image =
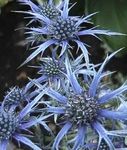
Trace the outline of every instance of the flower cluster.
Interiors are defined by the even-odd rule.
[[[24,13],[34,16],[31,18],[38,20],[39,24],[40,23],[39,27],[28,27],[25,29],[29,31],[25,32],[30,36],[29,38],[34,40],[30,42],[36,42],[35,38],[33,39],[33,35],[37,37],[40,35],[41,37],[46,36],[47,38],[43,40],[39,42],[40,44],[36,47],[38,47],[25,61],[21,66],[27,63],[39,54],[43,54],[48,47],[52,46],[56,46],[61,47],[61,51],[59,57],[60,57],[65,54],[66,51],[72,53],[73,49],[70,44],[70,40],[76,43],[81,50],[84,56],[86,62],[88,65],[89,61],[88,52],[86,43],[80,40],[80,36],[84,36],[88,35],[93,36],[98,38],[97,34],[98,35],[110,35],[108,36],[115,35],[122,35],[122,34],[114,32],[110,32],[109,30],[104,30],[96,29],[96,27],[95,27],[88,29],[85,27],[80,26],[84,23],[89,23],[89,21],[90,17],[97,13],[94,13],[89,15],[85,17],[71,16],[69,16],[69,12],[72,7],[69,7],[69,0],[64,0],[64,2],[60,5],[61,7],[59,15],[52,19],[52,15],[50,16],[46,14],[49,14],[49,9],[50,9],[51,9],[51,4],[53,8],[54,7],[53,2],[49,1],[49,4],[46,4],[46,5],[50,5],[48,9],[44,9],[48,11],[44,13],[38,13],[38,7],[30,1],[28,0],[19,0],[25,4],[26,4],[30,6],[32,11],[22,11],[20,12]],[[45,6],[45,4],[41,4],[43,5],[40,7]],[[56,51],[60,50],[56,48]],[[56,6],[56,10],[58,9]],[[31,34],[32,35],[32,39],[31,36]]]
[[[90,149],[92,149],[90,144],[86,137],[88,136],[90,132],[95,132],[90,135],[92,140],[98,141],[98,145],[96,142],[96,149],[98,146],[101,150],[102,145],[102,141],[104,141],[107,148],[113,150],[117,149],[112,141],[112,136],[119,136],[123,137],[126,135],[121,133],[123,128],[119,129],[118,124],[123,121],[127,120],[127,112],[120,109],[119,110],[111,103],[114,101],[119,104],[123,104],[123,102],[120,98],[125,91],[127,91],[127,85],[123,85],[117,89],[108,91],[104,89],[104,82],[102,85],[101,81],[103,77],[107,76],[107,73],[103,73],[103,69],[106,64],[114,55],[114,54],[106,57],[105,61],[102,64],[92,79],[90,79],[90,84],[86,83],[86,87],[82,86],[77,80],[71,69],[71,64],[70,66],[69,61],[66,57],[65,63],[66,62],[67,75],[70,82],[70,86],[66,92],[63,88],[64,94],[60,92],[56,91],[50,87],[45,91],[45,94],[51,97],[52,100],[47,101],[47,112],[53,114],[57,114],[57,120],[60,119],[63,126],[54,140],[53,149],[59,149],[59,145],[62,139],[65,135],[69,134],[73,131],[78,133],[71,140],[67,141],[67,147],[70,146],[72,150],[77,150],[84,146]],[[113,120],[117,123],[113,126],[107,123]],[[51,101],[57,101],[57,106],[55,102],[54,103]],[[99,135],[94,137],[95,133]],[[40,90],[44,90],[41,88],[40,86]],[[94,150],[95,145],[93,145]],[[69,75],[73,74],[73,76]],[[102,93],[103,90],[103,95]]]
[[[29,0],[18,0],[20,4],[28,5],[30,10],[28,11],[17,11],[20,13],[25,13],[30,20],[25,29],[28,36],[27,39],[35,49],[33,53],[21,64],[21,66],[27,63],[39,55],[39,59],[38,65],[29,66],[37,69],[38,77],[30,80],[26,86],[22,88],[16,86],[10,89],[6,94],[3,101],[0,106],[0,150],[6,150],[9,142],[13,139],[26,145],[35,150],[44,150],[42,149],[58,150],[116,150],[120,148],[121,150],[125,148],[125,143],[124,141],[127,135],[127,125],[126,127],[127,114],[126,107],[127,109],[126,97],[127,85],[125,84],[114,90],[105,82],[107,77],[108,79],[113,72],[103,70],[106,65],[121,49],[107,56],[103,62],[99,64],[93,64],[89,57],[88,46],[86,42],[82,40],[81,36],[93,36],[99,39],[99,35],[123,35],[123,34],[106,30],[99,29],[96,27],[88,28],[84,25],[88,24],[91,17],[97,13],[93,13],[84,17],[70,15],[70,10],[75,5],[70,5],[69,0],[62,0],[58,3],[56,3],[52,0],[48,0],[47,2],[39,2],[36,4]],[[50,138],[50,142],[43,142],[43,131],[45,130],[49,132],[48,137]],[[44,56],[43,55],[46,50],[49,51],[48,55]],[[35,137],[37,133],[38,132],[39,139]],[[56,130],[52,127],[59,128]]]
[[[36,116],[32,114],[34,110],[34,108],[36,104],[39,100],[40,98],[43,94],[41,93],[37,96],[31,102],[29,101],[26,105],[24,104],[17,112],[17,109],[16,108],[20,106],[21,102],[20,100],[23,100],[22,98],[23,91],[17,87],[15,87],[11,89],[11,91],[7,93],[7,95],[3,101],[0,108],[0,149],[2,150],[6,150],[8,146],[8,145],[12,138],[19,142],[23,143],[32,148],[32,149],[41,150],[41,148],[32,142],[24,133],[27,132],[27,134],[31,134],[31,136],[33,136],[31,131],[29,129],[33,126],[40,124],[44,126],[44,128],[48,129],[48,127],[43,120],[51,116],[49,115],[44,115]],[[24,99],[25,102],[27,100],[25,99]],[[12,110],[12,106],[13,108]]]

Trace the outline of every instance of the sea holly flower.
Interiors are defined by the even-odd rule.
[[[30,6],[31,10],[32,11],[28,11],[35,14],[40,14],[43,18],[43,16],[48,19],[48,18],[52,20],[53,19],[54,19],[60,15],[62,7],[63,7],[63,1],[60,1],[60,2],[56,4],[53,0],[49,0],[46,2],[37,2],[39,3],[38,5],[34,3],[30,0],[18,0],[20,3],[21,4]],[[28,42],[31,42],[33,44],[35,41],[38,45],[39,42],[45,41],[44,35],[42,33],[42,35],[34,33],[26,32],[27,34],[31,34],[31,36],[29,37],[27,37]],[[32,22],[37,21],[39,22],[39,26],[45,27],[45,22],[40,21],[37,17],[31,16],[25,18],[29,18],[31,19],[27,25],[27,26],[31,24]],[[16,11],[18,12],[25,13],[25,11]]]
[[[62,79],[63,73],[64,71],[65,73],[65,66],[61,59],[58,60],[50,58],[46,57],[48,58],[40,58],[40,66],[38,67],[39,69],[38,74],[44,75],[46,77],[47,77],[48,80],[52,81],[54,79]],[[45,78],[43,76],[41,77]]]
[[[49,0],[46,2],[41,2],[41,3],[37,5],[30,0],[19,0],[17,1],[21,2],[21,4],[30,6],[31,10],[30,12],[39,14],[46,17],[50,19],[54,19],[58,16],[60,15],[61,10],[63,3],[61,0],[60,3],[57,5],[56,6],[53,0]],[[38,19],[36,18],[32,18],[36,20]]]
[[[31,148],[31,149],[35,150],[41,150],[41,148],[40,148],[36,145],[28,138],[24,135],[23,136],[23,131],[29,131],[29,128],[33,126],[38,124],[39,123],[44,126],[45,129],[48,129],[48,127],[45,122],[44,120],[52,115],[42,116],[32,118],[31,113],[33,110],[34,112],[34,107],[35,107],[37,103],[43,95],[45,93],[41,93],[37,96],[36,96],[34,100],[26,105],[21,111],[17,113],[13,111],[5,111],[3,107],[1,107],[0,112],[0,149],[2,150],[6,150],[9,142],[12,138],[18,141],[19,142],[23,143]]]
[[[7,91],[5,96],[4,97],[4,101],[3,99],[2,105],[6,110],[10,110],[9,109],[13,110],[17,107],[23,106],[21,105],[25,102],[30,102],[32,97],[36,94],[33,94],[37,91],[32,91],[32,92],[28,90],[26,90],[26,87],[19,88],[18,86],[13,86],[15,87],[12,87]]]
[[[55,89],[65,88],[66,85],[67,87],[68,79],[66,74],[67,72],[65,65],[64,58],[59,58],[61,59],[48,57],[43,57],[41,58],[40,59],[40,65],[36,66],[30,66],[39,70],[38,72],[39,76],[39,77],[30,81],[27,85],[26,88],[27,90],[31,88],[34,85],[33,80],[40,84],[45,83],[45,82],[48,83],[48,86],[55,87]],[[92,76],[96,73],[95,68],[99,66],[99,64],[97,65],[89,64],[89,68],[84,62],[83,58],[84,58],[82,53],[80,56],[79,56],[75,59],[70,59],[70,64],[71,62],[72,69],[76,76],[83,75],[84,78],[83,78],[87,83],[87,80],[88,76]]]
[[[88,23],[91,16],[92,16],[97,13],[95,13],[91,14],[85,17],[69,16],[69,12],[71,8],[71,6],[69,9],[69,0],[65,0],[63,4],[63,8],[60,15],[56,18],[52,20],[46,17],[36,13],[28,12],[23,12],[32,15],[40,21],[45,23],[45,26],[42,25],[42,26],[35,28],[26,28],[30,31],[27,32],[28,34],[37,35],[37,34],[41,36],[43,35],[47,37],[47,39],[46,41],[42,41],[37,47],[35,51],[28,57],[22,65],[23,65],[26,63],[27,63],[39,54],[41,53],[43,54],[46,49],[52,45],[56,45],[60,47],[61,47],[61,51],[60,56],[62,56],[65,52],[66,51],[70,51],[74,49],[69,50],[68,47],[71,47],[70,43],[68,42],[73,41],[74,41],[81,50],[84,55],[86,63],[88,64],[89,62],[88,52],[87,48],[87,44],[83,42],[80,40],[80,36],[84,36],[88,35],[93,36],[98,38],[98,35],[110,35],[108,36],[115,35],[124,35],[119,33],[113,32],[108,31],[110,30],[100,30],[95,27],[88,29],[84,28],[86,27],[81,27],[81,24],[86,23]]]
[[[23,89],[22,89],[17,86],[10,88],[9,91],[7,91],[5,96],[3,102],[4,107],[8,108],[13,107],[15,107],[19,105],[24,101],[27,101],[26,95],[23,91]]]
[[[50,58],[50,57],[47,58],[43,57],[45,58],[40,58],[40,61],[38,66],[32,66],[30,67],[36,68],[40,71],[38,71],[39,77],[37,78],[32,80],[31,78],[30,81],[26,86],[26,90],[28,91],[32,86],[33,88],[34,83],[35,83],[39,84],[48,83],[47,86],[53,86],[57,88],[58,90],[59,88],[59,87],[63,85],[63,82],[62,82],[65,78],[64,71],[65,73],[65,66],[63,62],[61,61],[63,60],[58,60]]]
[[[92,129],[93,130],[97,133],[99,139],[98,146],[99,147],[102,140],[104,140],[107,144],[111,150],[115,150],[115,147],[113,143],[110,138],[112,136],[125,136],[126,133],[122,132],[122,130],[119,130],[119,127],[115,126],[115,130],[111,131],[112,128],[108,127],[107,129],[106,124],[107,121],[115,120],[115,122],[119,122],[125,120],[127,120],[127,113],[122,112],[117,110],[110,102],[114,100],[118,101],[119,99],[117,97],[124,93],[127,89],[127,85],[123,85],[117,89],[111,91],[106,93],[102,96],[98,96],[98,92],[97,90],[99,87],[101,79],[104,77],[103,72],[104,67],[106,64],[118,51],[109,56],[108,55],[97,72],[94,76],[89,86],[85,88],[83,87],[79,84],[75,75],[72,71],[72,70],[67,57],[65,62],[66,64],[68,78],[70,82],[71,85],[70,90],[68,90],[66,94],[62,95],[58,92],[50,88],[48,88],[46,94],[57,101],[58,105],[54,107],[52,102],[50,107],[50,101],[47,105],[47,111],[51,113],[57,115],[55,114],[60,115],[63,122],[59,123],[64,125],[56,137],[52,148],[53,150],[57,149],[58,150],[60,142],[64,136],[65,135],[72,129],[73,131],[77,131],[77,134],[73,140],[72,139],[73,143],[72,150],[78,150],[80,146],[86,144],[85,138],[87,134],[88,130]],[[108,108],[107,105],[111,105]]]

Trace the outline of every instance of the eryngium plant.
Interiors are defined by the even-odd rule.
[[[47,83],[48,83],[48,86],[56,87],[58,89],[62,87],[65,88],[65,83],[69,82],[68,81],[68,78],[66,74],[67,72],[64,59],[66,58],[64,58],[44,57],[40,58],[39,65],[37,66],[30,66],[39,70],[38,72],[39,76],[38,78],[34,79],[34,81],[40,83],[40,84]],[[79,56],[75,59],[70,59],[70,64],[71,62],[72,69],[75,75],[78,76],[82,75],[84,76],[84,80],[87,82],[86,80],[88,76],[92,76],[96,73],[95,68],[100,65],[99,64],[97,65],[89,64],[89,66],[88,67],[86,63],[84,63],[84,58],[82,53],[80,56]],[[27,84],[27,90],[33,87],[33,80]]]
[[[11,102],[8,98],[9,102],[8,106],[9,105],[8,109],[6,110],[7,103],[5,106],[5,104],[6,100],[2,102],[5,103],[1,105],[0,110],[0,149],[2,150],[6,150],[8,146],[8,145],[12,138],[18,141],[19,142],[23,143],[28,146],[35,150],[41,150],[41,148],[32,142],[24,133],[24,131],[29,132],[26,134],[32,133],[29,129],[33,126],[38,125],[36,124],[40,124],[45,127],[44,128],[48,130],[49,129],[44,120],[45,119],[49,117],[50,117],[50,115],[46,115],[42,116],[43,115],[37,116],[33,116],[32,114],[34,111],[34,107],[35,107],[37,103],[43,95],[43,93],[41,93],[37,96],[30,102],[19,111],[16,111],[16,109],[10,109],[12,108],[10,105],[14,106],[13,105],[16,103],[10,103]],[[19,90],[18,92],[16,87],[9,92],[11,93],[10,95],[11,99],[13,95],[15,101],[19,99]],[[19,105],[19,102],[18,103]]]
[[[103,72],[104,68],[107,63],[118,51],[106,57],[103,63],[101,64],[99,69],[96,69],[99,65],[90,64],[88,51],[86,42],[82,40],[81,36],[86,36],[98,38],[98,35],[124,35],[119,33],[99,29],[95,26],[88,29],[85,25],[91,23],[90,18],[97,13],[96,12],[84,17],[76,16],[71,16],[69,13],[71,9],[74,5],[69,6],[69,0],[61,0],[58,5],[52,0],[48,0],[47,2],[37,3],[33,3],[32,0],[18,0],[21,4],[30,6],[30,11],[18,11],[21,13],[27,14],[27,16],[30,20],[26,26],[26,34],[28,34],[28,39],[32,47],[35,43],[35,50],[25,61],[21,66],[29,62],[39,54],[42,54],[40,59],[39,65],[33,67],[38,69],[39,78],[30,79],[30,82],[22,89],[18,88],[17,86],[13,88],[8,92],[0,106],[0,150],[6,150],[9,142],[13,139],[26,145],[35,150],[51,149],[54,150],[99,150],[104,149],[115,150],[119,148],[123,149],[125,137],[127,134],[126,125],[127,115],[125,98],[124,94],[127,90],[127,85],[125,84],[114,90],[110,89],[108,84],[105,84],[105,78],[113,72]],[[40,139],[34,143],[31,137],[24,134],[24,132],[32,133],[31,127],[35,127],[37,124],[41,124],[45,129],[51,133],[52,126],[48,127],[47,122],[59,126],[60,130],[57,134],[55,133],[56,136],[52,136],[48,146],[46,142],[42,144],[41,142],[41,131],[39,134]],[[45,57],[41,57],[47,48],[51,51],[51,55]],[[82,54],[77,56],[79,48]],[[34,22],[37,26],[32,27]],[[51,116],[55,117],[52,119],[48,118]],[[50,135],[48,134],[48,139]]]
[[[80,26],[84,23],[89,23],[89,21],[90,17],[97,13],[94,13],[89,15],[85,17],[71,16],[69,16],[69,12],[71,8],[70,6],[69,8],[69,0],[64,0],[62,8],[60,12],[54,19],[50,19],[52,18],[48,16],[43,13],[42,14],[38,13],[35,10],[35,5],[29,0],[30,1],[25,0],[24,4],[25,3],[29,3],[29,4],[31,8],[32,12],[26,11],[22,11],[20,12],[25,13],[33,16],[33,18],[35,18],[42,24],[38,27],[27,27],[28,32],[25,33],[30,34],[31,34],[32,38],[30,36],[29,38],[34,40],[30,41],[33,43],[34,42],[36,38],[33,39],[33,35],[36,37],[42,36],[46,36],[47,38],[44,40],[40,41],[40,43],[35,50],[25,61],[22,65],[26,64],[27,63],[39,54],[41,53],[43,54],[46,49],[52,45],[56,45],[59,47],[61,47],[61,52],[59,56],[60,56],[64,55],[65,51],[73,51],[73,49],[69,50],[68,47],[72,47],[71,46],[69,42],[72,41],[76,43],[81,50],[85,58],[87,65],[89,62],[88,51],[86,45],[87,47],[87,44],[80,40],[80,36],[84,36],[88,35],[93,36],[98,38],[97,34],[98,35],[110,35],[108,36],[115,35],[122,35],[122,34],[114,32],[110,32],[109,30],[104,30],[96,29],[96,27],[90,28],[91,29],[86,29],[86,27],[82,27]],[[51,3],[49,7],[51,7],[52,3]],[[39,7],[44,7],[43,5]],[[46,9],[47,11],[49,10],[47,9]]]
[[[118,51],[108,56],[107,56],[105,60],[102,64],[98,71],[96,73],[91,81],[91,83],[87,85],[87,83],[82,84],[83,86],[80,85],[75,75],[73,74],[69,60],[66,56],[66,58],[65,62],[67,71],[67,75],[71,86],[66,89],[62,89],[64,90],[64,95],[54,90],[50,87],[48,88],[46,93],[44,93],[51,97],[50,98],[51,102],[47,102],[47,112],[57,115],[57,120],[60,118],[60,122],[59,120],[60,125],[63,125],[62,128],[55,138],[52,149],[55,150],[60,148],[59,146],[60,142],[65,135],[68,135],[69,131],[73,130],[71,131],[77,132],[76,136],[70,141],[69,139],[66,146],[67,146],[71,144],[71,146],[70,146],[72,150],[79,150],[81,146],[87,145],[89,144],[87,140],[88,137],[89,139],[89,133],[92,128],[93,132],[94,132],[98,134],[95,139],[98,141],[98,148],[101,147],[101,146],[103,139],[106,143],[108,148],[112,150],[115,150],[116,148],[111,139],[110,136],[125,136],[125,134],[122,134],[122,127],[120,130],[119,123],[124,121],[127,120],[127,112],[117,110],[118,106],[115,106],[113,102],[114,102],[118,105],[124,101],[124,100],[120,98],[125,91],[127,91],[127,85],[123,85],[117,89],[114,90],[106,88],[105,93],[103,88],[104,86],[101,82],[102,78],[106,76],[107,73],[103,73],[103,69],[106,64]],[[114,124],[114,128],[111,124],[112,124],[112,120],[115,120],[116,124]],[[56,100],[57,104],[52,102]],[[110,130],[114,130],[113,132]],[[110,124],[107,123],[110,122]],[[103,95],[102,93],[103,90]]]

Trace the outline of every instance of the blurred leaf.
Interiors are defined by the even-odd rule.
[[[70,10],[71,15],[77,15],[82,16],[86,13],[84,13],[85,5],[85,0],[76,0],[78,1],[74,0],[70,0],[71,5],[70,6],[75,3],[75,4],[71,11]]]
[[[127,0],[92,0],[86,0],[86,10],[88,14],[95,12],[100,12],[95,16],[93,17],[93,21],[95,24],[96,25],[100,25],[100,27],[104,27],[103,28],[122,33],[127,34]],[[111,50],[115,50],[120,48],[123,47],[127,47],[127,40],[127,36],[121,36],[109,37],[103,36],[104,39],[107,43],[109,48],[110,46]],[[127,54],[127,48],[121,52],[123,53],[121,54]]]
[[[0,7],[2,7],[7,4],[9,0],[0,0]]]

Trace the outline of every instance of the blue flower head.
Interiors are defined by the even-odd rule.
[[[18,125],[19,124],[18,119],[15,115],[15,114],[11,112],[12,113],[8,113],[4,111],[2,112],[0,112],[0,121],[1,119],[0,128],[0,140],[9,139],[12,133],[14,132]]]
[[[125,120],[127,120],[127,113],[123,111],[118,111],[110,102],[113,100],[119,101],[118,97],[122,95],[124,93],[123,92],[127,91],[127,86],[123,85],[119,88],[115,90],[106,90],[100,97],[101,90],[100,86],[100,82],[103,77],[107,75],[107,73],[103,73],[103,69],[106,64],[118,51],[108,56],[107,56],[105,60],[102,64],[98,71],[94,76],[90,84],[86,86],[81,87],[75,75],[72,71],[71,68],[68,58],[66,58],[65,65],[66,63],[67,75],[70,82],[71,86],[66,92],[66,94],[62,95],[56,91],[50,88],[48,88],[46,94],[50,96],[52,99],[56,99],[58,103],[58,105],[53,106],[53,102],[52,105],[47,104],[47,111],[54,114],[61,115],[63,122],[64,125],[56,137],[53,146],[53,150],[57,149],[58,150],[60,142],[64,136],[65,135],[72,129],[75,131],[77,131],[77,135],[72,140],[67,143],[72,143],[72,150],[77,150],[82,146],[86,144],[87,144],[86,137],[87,133],[90,132],[91,129],[94,130],[97,135],[98,143],[98,147],[99,147],[102,140],[106,142],[110,150],[115,150],[115,146],[110,138],[110,136],[125,136],[125,132],[124,134],[122,130],[119,130],[119,125],[118,127],[115,123],[113,128],[111,127],[106,128],[108,121],[114,120],[117,122]],[[121,99],[119,103],[122,103]],[[115,131],[110,131],[113,129]]]
[[[31,28],[26,28],[30,31],[26,32],[27,33],[32,35],[32,38],[34,34],[35,35],[47,37],[47,39],[42,41],[43,42],[39,44],[36,49],[26,60],[22,65],[23,65],[26,63],[27,63],[39,54],[41,53],[43,54],[46,49],[52,45],[56,45],[60,47],[61,47],[61,51],[60,56],[62,56],[67,50],[69,51],[68,47],[70,48],[72,48],[69,42],[73,40],[82,51],[83,52],[87,65],[89,62],[88,51],[86,46],[87,44],[82,42],[80,39],[80,36],[84,36],[88,35],[93,36],[98,38],[97,34],[98,35],[122,35],[122,34],[114,32],[110,32],[109,30],[100,30],[95,27],[88,29],[84,28],[86,27],[81,27],[81,24],[86,23],[88,23],[91,16],[92,16],[97,13],[95,13],[91,14],[85,17],[69,16],[69,12],[71,8],[70,6],[69,8],[69,0],[65,0],[63,3],[63,4],[60,15],[58,15],[55,19],[51,20],[51,19],[39,13],[29,12],[23,12],[31,15],[37,19],[41,22],[42,22],[42,26],[35,28],[37,27]],[[35,41],[35,40],[36,39],[32,40]],[[69,50],[71,51],[73,49]],[[45,22],[45,26],[44,24]]]
[[[60,15],[60,10],[62,7],[62,1],[60,4],[56,5],[55,4],[53,0],[48,0],[47,2],[43,2],[37,5],[35,4],[30,0],[18,0],[21,4],[30,6],[31,10],[30,12],[32,13],[39,14],[46,17],[50,19],[53,19]],[[35,18],[33,18],[33,20],[38,20]]]
[[[55,58],[47,57],[43,57],[41,58],[40,59],[40,65],[36,66],[31,66],[31,67],[39,69],[38,73],[39,75],[39,77],[30,81],[27,85],[27,90],[31,88],[35,84],[39,86],[38,84],[48,83],[48,85],[46,85],[56,89],[65,88],[65,85],[67,88],[68,78],[66,74],[67,72],[64,60],[66,58]],[[98,65],[89,64],[89,70],[87,67],[86,62],[85,64],[83,58],[83,54],[82,54],[75,59],[76,60],[70,59],[70,63],[72,67],[72,69],[76,76],[83,75],[84,77],[84,81],[88,82],[87,81],[87,77],[89,76],[93,76],[95,73],[96,72],[95,69]]]
[[[17,106],[18,105],[22,102],[26,100],[25,95],[25,93],[23,93],[23,89],[21,89],[17,86],[10,88],[8,92],[7,90],[6,97],[5,95],[3,103],[5,107]]]
[[[52,77],[60,78],[61,77],[62,79],[62,72],[65,72],[65,67],[63,63],[63,62],[60,61],[55,59],[49,58],[41,58],[40,61],[40,68],[39,66],[40,69],[38,73],[39,74],[41,74],[47,76],[49,78],[54,78]]]
[[[37,91],[30,92],[27,88],[26,86],[22,88],[17,87],[19,86],[16,86],[12,87],[7,91],[3,101],[2,104],[3,107],[7,110],[12,109],[16,109],[14,108],[19,107],[25,102],[30,102],[31,100],[31,98],[36,94],[33,94]]]
[[[17,111],[13,110],[10,109],[6,111],[3,104],[0,109],[0,149],[2,150],[6,150],[9,142],[12,138],[19,142],[20,142],[28,146],[34,150],[41,150],[41,148],[40,148],[36,145],[28,138],[22,133],[26,132],[30,133],[32,132],[28,129],[31,127],[38,124],[38,123],[44,126],[44,128],[49,129],[44,120],[45,119],[49,117],[51,115],[43,116],[36,117],[31,114],[34,110],[34,106],[35,107],[37,103],[43,95],[41,92],[39,95],[34,98],[32,102],[29,102],[22,110],[15,112]]]
[[[36,68],[40,71],[38,71],[39,76],[38,78],[31,80],[30,78],[30,82],[26,85],[27,89],[28,90],[33,87],[34,83],[36,84],[37,83],[41,84],[45,83],[49,84],[46,86],[52,86],[57,88],[58,90],[59,88],[59,87],[63,85],[63,79],[64,81],[66,77],[65,77],[64,73],[66,68],[65,67],[64,62],[63,64],[62,60],[48,57],[47,58],[43,57],[44,58],[40,58],[40,61],[38,66],[32,66],[30,67]]]

